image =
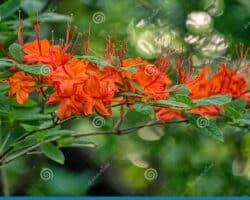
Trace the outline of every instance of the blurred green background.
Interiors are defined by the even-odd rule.
[[[103,136],[89,137],[88,141],[94,142],[97,146],[86,148],[67,148],[63,149],[66,159],[65,166],[56,164],[39,154],[29,155],[10,164],[6,168],[7,172],[6,179],[11,195],[127,195],[221,195],[250,195],[250,131],[229,127],[223,130],[225,134],[225,142],[221,143],[206,136],[201,132],[184,124],[144,128],[127,136]],[[234,48],[236,44],[243,43],[248,46],[250,42],[250,0],[242,0],[128,0],[124,1],[106,0],[56,0],[52,1],[40,0],[22,0],[13,3],[13,9],[0,14],[0,38],[6,48],[16,37],[18,10],[22,10],[25,37],[27,41],[34,39],[34,35],[32,31],[32,23],[38,12],[41,23],[42,37],[51,37],[51,30],[55,30],[56,39],[64,38],[66,25],[70,15],[73,14],[73,22],[79,32],[85,33],[91,25],[91,40],[90,47],[102,55],[105,45],[106,36],[114,36],[118,44],[124,40],[128,42],[127,56],[135,57],[140,56],[150,60],[154,59],[160,51],[161,46],[175,50],[175,54],[184,53],[191,59],[194,66],[200,66],[209,63],[215,66],[221,61],[235,63],[237,59]],[[79,119],[65,125],[80,132],[86,132],[110,128],[119,115],[115,109],[113,118],[103,121],[101,128],[93,126],[92,119]],[[124,127],[142,124],[149,120],[147,116],[130,111],[125,119]],[[0,1],[2,5],[8,1]]]

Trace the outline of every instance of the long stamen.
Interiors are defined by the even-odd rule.
[[[71,13],[71,17],[68,23],[67,22],[66,36],[65,44],[63,50],[64,51],[66,51],[68,49],[69,45],[69,39],[70,41],[69,36],[70,38],[71,25],[73,16]]]
[[[125,55],[127,47],[127,42],[125,41],[123,41],[121,47],[119,54],[120,62],[120,67],[122,64],[121,65],[122,60],[124,60]]]
[[[19,9],[19,13],[18,28],[18,40],[19,44],[23,46],[23,42],[22,31],[22,25],[21,16],[21,12]]]
[[[84,34],[83,41],[83,47],[84,49],[83,50],[85,55],[87,55],[89,50],[90,37],[91,31],[91,25],[89,22],[89,25],[88,32]]]
[[[115,39],[111,37],[108,37],[106,40],[105,57],[106,56],[108,58],[110,58],[115,55]]]
[[[52,30],[51,33],[51,44],[54,45],[54,30]]]
[[[34,23],[34,27],[36,38],[37,41],[40,54],[41,56],[42,54],[42,52],[40,40],[40,27],[38,19],[38,15],[37,18]]]
[[[74,28],[69,41],[69,47],[70,45],[73,41],[76,33],[77,27],[75,25]]]
[[[79,38],[83,37],[82,36],[82,33],[79,32],[77,35],[75,40],[72,46],[71,50],[71,54],[73,54],[74,51],[75,53],[75,49],[78,49],[79,51],[79,47],[80,48],[78,44]]]

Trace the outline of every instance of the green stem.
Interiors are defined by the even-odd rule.
[[[4,167],[0,167],[0,177],[1,181],[2,193],[3,196],[9,196],[10,194],[8,181]]]
[[[4,166],[0,167],[0,178],[2,191],[2,195],[5,196],[9,196],[10,192],[9,194],[9,188],[8,181],[4,167],[2,167]],[[0,150],[1,152],[4,148],[9,139],[11,131],[8,133],[4,141],[2,142],[3,137],[2,134],[2,122],[0,119],[0,143],[1,145]]]

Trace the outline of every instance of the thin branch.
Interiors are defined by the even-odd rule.
[[[134,127],[127,128],[119,130],[120,131],[114,130],[104,131],[87,133],[79,134],[68,135],[60,136],[56,136],[52,138],[50,138],[42,142],[40,142],[29,147],[12,156],[6,157],[8,158],[3,159],[3,157],[1,158],[0,165],[4,165],[15,159],[16,159],[26,154],[31,151],[35,150],[37,148],[42,144],[56,141],[61,139],[73,137],[71,138],[89,137],[89,136],[104,135],[108,134],[115,135],[123,135],[127,134],[132,133],[132,132],[142,128],[147,127],[158,125],[171,124],[187,122],[186,120],[181,120],[179,121],[171,121],[164,123],[163,123],[159,121],[152,121],[148,123],[143,125],[139,125]]]
[[[9,140],[9,139],[11,135],[12,130],[10,131],[9,131],[7,135],[0,148],[0,154],[2,152],[6,145]]]
[[[33,134],[36,134],[34,133],[38,132],[51,129],[57,127],[55,126],[61,125],[72,119],[76,118],[76,116],[72,116],[72,117],[66,119],[59,122],[55,123],[50,126],[44,128],[38,129],[28,132],[25,133],[19,137],[18,137],[14,143],[18,142]],[[13,148],[14,150],[14,146],[10,146],[2,155],[1,153],[0,159],[1,159],[7,155]]]
[[[124,110],[124,106],[121,106],[120,109],[120,117],[117,121],[113,128],[115,130],[119,131],[121,126],[128,111],[129,110]]]

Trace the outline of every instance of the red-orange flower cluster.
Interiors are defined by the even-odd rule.
[[[8,82],[10,86],[9,94],[10,98],[16,96],[17,102],[21,104],[26,102],[30,92],[37,91],[44,95],[47,104],[54,104],[58,105],[57,116],[61,119],[67,118],[73,114],[78,115],[82,114],[88,116],[95,111],[104,116],[110,116],[112,113],[112,102],[129,105],[131,108],[136,101],[147,102],[152,102],[156,100],[165,100],[169,98],[170,94],[178,88],[178,85],[174,85],[168,74],[170,63],[170,51],[164,56],[160,56],[153,64],[141,58],[124,58],[124,52],[117,56],[113,45],[109,41],[106,51],[106,56],[99,58],[106,62],[101,63],[90,59],[86,56],[82,59],[75,57],[72,50],[68,52],[73,35],[69,40],[69,26],[67,30],[66,42],[59,45],[54,44],[54,40],[40,39],[39,33],[35,41],[25,43],[21,42],[24,54],[22,62],[32,68],[35,65],[47,65],[51,71],[47,74],[32,75],[23,71],[17,67],[12,68],[13,75],[8,78]],[[182,85],[186,85],[189,90],[189,99],[196,100],[216,95],[231,95],[233,99],[240,98],[245,98],[250,106],[250,94],[248,88],[247,77],[247,73],[238,73],[238,70],[233,70],[221,64],[219,69],[216,73],[211,73],[211,66],[206,66],[200,71],[196,77],[190,77],[178,64],[177,73]],[[184,112],[194,113],[202,115],[217,116],[222,109],[220,106],[214,105],[199,106],[184,110],[174,106],[169,106],[159,107],[158,104],[155,108],[157,117],[161,120],[164,121],[174,118],[184,118]],[[35,88],[36,84],[47,84],[36,89]],[[53,90],[46,90],[50,85]],[[115,59],[120,61],[114,63]]]
[[[210,66],[205,66],[195,78],[187,77],[185,83],[189,90],[189,97],[195,100],[204,98],[216,95],[231,95],[233,99],[242,98],[246,99],[248,106],[250,105],[250,92],[248,91],[247,74],[245,73],[237,74],[238,71],[227,68],[224,64],[220,64],[218,71],[213,74],[208,74],[212,71]],[[218,106],[199,106],[186,111],[188,112],[197,114],[202,115],[213,116],[217,116],[221,108]],[[178,118],[184,118],[183,112],[178,111],[174,111],[168,108],[159,108],[157,113],[158,117],[163,121],[165,121],[175,117]],[[184,73],[182,70],[182,75]],[[186,74],[183,76],[187,76]]]

